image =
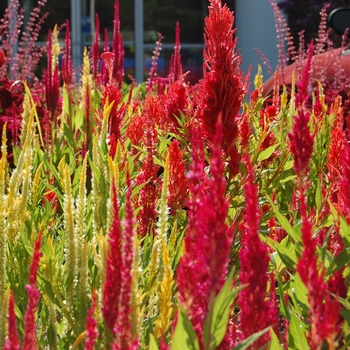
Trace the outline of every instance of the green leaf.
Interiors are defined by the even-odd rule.
[[[84,116],[83,112],[80,108],[76,108],[75,112],[76,112],[74,117],[74,121],[75,127],[76,129],[80,129],[84,122]]]
[[[294,164],[294,160],[290,160],[286,162],[283,167],[283,170],[289,170],[293,168]]]
[[[297,231],[292,227],[288,221],[281,213],[268,195],[266,195],[266,196],[272,207],[278,221],[280,223],[282,227],[295,242],[301,242],[301,238]]]
[[[292,312],[289,328],[288,349],[292,349],[305,350],[310,349],[310,348],[307,342],[306,335],[306,331],[304,323],[293,313]]]
[[[241,342],[236,346],[231,350],[244,350],[248,348],[251,345],[258,339],[268,331],[272,328],[270,327],[268,327],[264,329],[263,330],[253,334]]]
[[[350,248],[345,248],[347,249],[342,250],[335,258],[331,260],[331,263],[329,268],[327,272],[327,275],[331,275],[343,268],[345,265],[349,264],[350,258]]]
[[[285,237],[281,242],[282,243],[276,242],[275,243],[275,247],[282,261],[288,268],[295,269],[298,261],[296,254],[296,252],[295,245],[291,242],[289,237]]]
[[[158,350],[158,346],[153,334],[151,332],[150,337],[149,350]]]
[[[322,205],[322,196],[320,180],[318,177],[317,181],[315,197],[315,201],[316,207],[319,211],[320,210]]]
[[[214,300],[213,304],[209,309],[207,316],[205,320],[204,331],[204,340],[206,349],[215,349],[220,344],[224,337],[226,333],[229,316],[230,308],[235,298],[239,291],[243,289],[246,286],[241,286],[231,291],[231,287],[234,274],[234,269],[232,269],[224,285]]]
[[[350,311],[347,310],[343,308],[341,308],[340,313],[342,317],[346,320],[349,325],[350,323]]]
[[[190,321],[184,311],[181,307],[179,307],[178,314],[178,319],[174,334],[172,341],[171,350],[198,350],[200,349],[198,341],[197,336]]]
[[[257,160],[258,162],[261,161],[268,159],[273,153],[277,147],[279,145],[277,144],[270,146],[261,152],[259,154]]]
[[[65,123],[63,125],[64,134],[65,138],[68,142],[71,147],[73,147],[75,143],[74,134],[72,129]]]
[[[281,183],[285,183],[289,181],[294,180],[296,177],[296,175],[292,175],[290,176],[289,176],[285,178],[280,180],[279,182]]]
[[[290,321],[290,317],[291,313],[287,305],[285,298],[285,293],[283,289],[283,285],[279,277],[277,275],[278,287],[279,299],[280,305],[279,310],[282,315],[289,321]]]
[[[299,274],[295,273],[294,279],[291,283],[291,292],[293,293],[298,305],[301,306],[304,311],[308,311],[309,307],[308,296],[308,291],[306,287],[302,281]]]
[[[282,346],[281,346],[279,341],[273,329],[270,330],[271,336],[271,340],[269,348],[271,350],[283,350]]]

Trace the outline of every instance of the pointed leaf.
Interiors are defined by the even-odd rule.
[[[278,338],[272,328],[270,332],[271,336],[271,340],[269,348],[271,350],[283,350],[283,348],[280,343]]]
[[[258,162],[261,161],[268,159],[273,153],[276,149],[278,145],[279,144],[275,144],[275,145],[270,146],[261,152],[259,154],[257,160]]]
[[[181,307],[179,307],[177,324],[175,329],[174,334],[172,341],[171,350],[186,350],[184,349],[193,350],[198,350],[200,349],[198,341],[197,336],[190,321],[184,311]]]
[[[268,327],[264,329],[263,330],[253,334],[241,342],[236,346],[231,350],[244,350],[248,348],[251,345],[258,339],[268,331],[272,328],[270,327]]]
[[[150,337],[149,350],[158,350],[158,346],[156,341],[153,335],[154,334],[150,334]]]
[[[309,350],[310,348],[307,342],[306,336],[305,334],[306,332],[304,323],[293,313],[292,312],[289,328],[288,349]]]
[[[246,286],[241,286],[231,291],[231,287],[234,274],[234,269],[232,269],[224,285],[215,299],[212,306],[209,310],[205,321],[204,332],[204,340],[206,345],[206,349],[215,349],[220,344],[224,337],[226,333],[229,316],[230,308],[238,292],[242,290]]]
[[[292,227],[288,221],[282,214],[278,209],[269,196],[267,196],[267,198],[269,201],[272,207],[278,221],[281,225],[282,227],[295,242],[301,242],[301,238],[297,231]]]

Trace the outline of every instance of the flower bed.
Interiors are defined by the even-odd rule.
[[[11,104],[0,107],[3,126],[0,168],[0,345],[6,349],[79,349],[262,349],[346,349],[350,344],[349,330],[350,150],[344,114],[339,96],[327,105],[321,86],[310,96],[309,86],[313,47],[310,43],[304,71],[289,93],[275,94],[268,106],[262,96],[262,75],[257,73],[254,91],[248,96],[248,78],[242,73],[233,30],[233,13],[218,0],[211,0],[205,26],[204,78],[195,85],[187,84],[181,67],[180,30],[176,27],[176,42],[169,75],[165,78],[156,77],[156,60],[148,81],[140,85],[123,83],[123,43],[119,28],[118,5],[116,0],[113,46],[105,45],[100,63],[100,43],[98,17],[94,44],[89,53],[85,50],[81,81],[75,84],[70,54],[70,36],[67,22],[62,67],[58,65],[59,48],[57,27],[48,35],[47,68],[42,79],[36,78],[25,64],[25,50],[33,47],[25,44],[16,59],[10,56],[10,45],[3,41],[2,86],[11,97]],[[11,5],[18,10],[18,3],[14,0]],[[159,55],[160,43],[154,56]]]

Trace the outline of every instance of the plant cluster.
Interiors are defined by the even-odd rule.
[[[347,349],[350,345],[349,263],[350,259],[350,149],[340,96],[327,105],[321,84],[316,91],[309,89],[314,44],[310,44],[303,72],[288,92],[275,93],[269,105],[262,95],[262,77],[259,69],[255,79],[255,90],[248,96],[248,79],[240,69],[241,59],[236,49],[233,13],[219,0],[210,0],[209,13],[205,20],[205,39],[203,77],[195,86],[187,83],[181,67],[180,26],[175,27],[176,42],[168,77],[158,77],[154,65],[148,81],[137,86],[123,83],[123,44],[119,22],[119,4],[116,0],[112,48],[106,33],[101,55],[98,15],[94,43],[89,51],[85,50],[80,82],[76,82],[71,62],[69,23],[66,23],[65,48],[59,47],[57,27],[48,36],[46,72],[41,80],[23,76],[9,86],[21,85],[22,102],[2,111],[3,124],[0,166],[0,347],[7,349],[180,349]],[[2,70],[9,74],[10,52],[3,46]],[[8,126],[19,123],[15,131]],[[61,66],[57,57],[63,53]]]

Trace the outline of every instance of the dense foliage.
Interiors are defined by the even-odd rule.
[[[326,104],[321,83],[310,86],[314,44],[310,44],[302,74],[289,90],[276,91],[268,103],[262,96],[262,77],[258,69],[253,92],[248,96],[248,79],[242,72],[234,38],[233,13],[219,0],[211,0],[205,26],[204,77],[195,85],[187,84],[181,66],[179,25],[169,75],[162,78],[156,76],[156,58],[148,81],[140,85],[123,83],[123,44],[118,20],[119,4],[115,3],[114,33],[110,49],[107,38],[101,55],[98,19],[94,45],[85,54],[79,82],[72,71],[69,28],[66,23],[65,49],[59,48],[57,27],[48,34],[47,65],[42,81],[33,74],[42,51],[32,45],[40,26],[40,1],[27,32],[20,39],[18,54],[12,56],[13,37],[7,26],[14,12],[9,11],[1,25],[2,44],[0,54],[0,120],[3,126],[0,167],[0,346],[6,349],[103,349],[347,349],[350,345],[349,263],[350,259],[350,148],[341,97],[335,97]],[[12,9],[19,10],[18,1],[11,1]]]

